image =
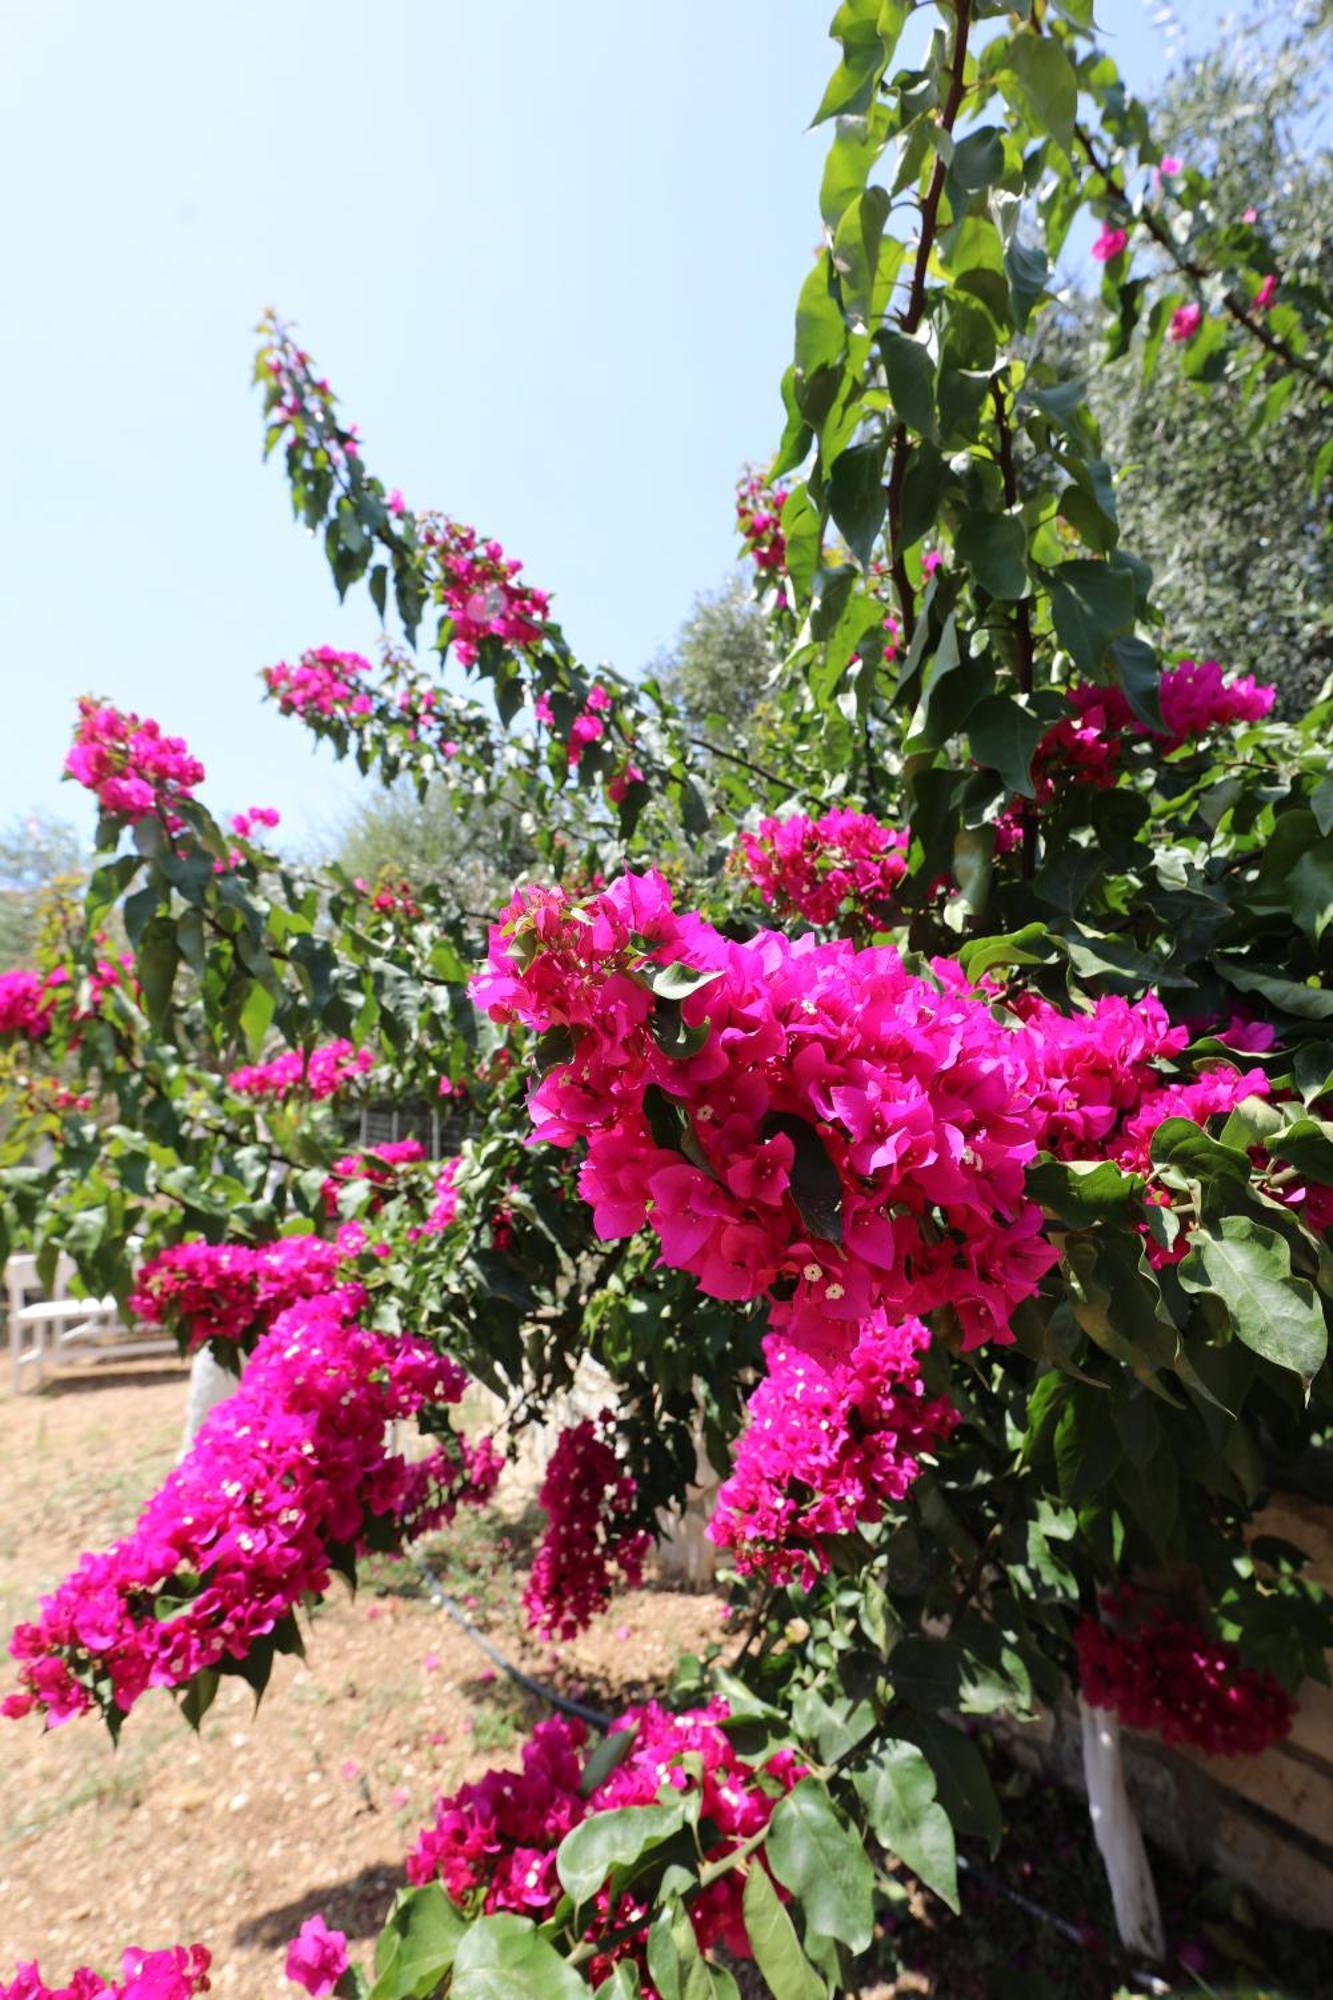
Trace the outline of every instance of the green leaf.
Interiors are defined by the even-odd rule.
[[[835,15],[829,34],[843,46],[843,56],[828,85],[812,122],[815,126],[831,117],[868,111],[910,10],[910,0],[845,0]]]
[[[877,1748],[873,1762],[854,1774],[853,1782],[877,1839],[958,1914],[959,1910],[954,1832],[946,1812],[937,1800],[935,1773],[918,1745],[904,1740],[890,1740]]]
[[[376,1948],[375,1977],[368,2000],[425,2000],[436,1992],[453,1963],[459,1941],[467,1928],[466,1921],[438,1883],[401,1890]]]
[[[978,585],[998,601],[1012,601],[1022,598],[1029,588],[1026,564],[1027,536],[1022,518],[1015,514],[994,514],[976,511],[964,515],[955,538],[955,548],[959,558],[971,572]]]
[[[1102,664],[1112,639],[1132,623],[1135,611],[1135,594],[1132,576],[1103,562],[1081,558],[1064,562],[1049,572],[1053,619],[1059,643],[1069,652],[1083,677],[1093,680],[1103,679]]]
[[[799,382],[809,383],[821,368],[836,366],[841,360],[848,334],[840,306],[831,289],[832,265],[828,255],[820,255],[805,279],[798,299],[794,358]]]
[[[645,982],[653,993],[662,999],[680,1001],[721,977],[720,970],[700,970],[680,960],[664,966],[655,966],[648,972]]]
[[[645,1852],[671,1838],[685,1823],[684,1803],[679,1800],[669,1804],[634,1806],[595,1813],[567,1834],[557,1850],[556,1866],[560,1881],[579,1907],[601,1888],[614,1867],[631,1867]]]
[[[1045,731],[1044,723],[1011,696],[996,694],[985,697],[975,708],[968,719],[967,730],[972,754],[982,765],[999,773],[1008,791],[1032,798],[1036,796],[1031,774],[1031,761],[1037,745]]]
[[[951,178],[964,193],[971,194],[991,185],[1003,176],[1005,168],[1003,132],[996,126],[984,126],[976,129],[955,144],[950,169]]]
[[[961,947],[958,954],[959,963],[968,980],[975,982],[997,966],[1038,964],[1049,961],[1052,955],[1047,926],[1034,922],[1013,933],[970,940]]]
[[[1182,1174],[1201,1181],[1220,1179],[1247,1186],[1250,1176],[1250,1162],[1246,1153],[1215,1140],[1195,1122],[1185,1117],[1173,1117],[1165,1120],[1152,1135],[1149,1154],[1154,1163],[1179,1169]]]
[[[873,1871],[856,1833],[816,1779],[808,1776],[780,1801],[772,1816],[766,1850],[775,1877],[801,1900],[810,1926],[822,1935],[838,1939],[855,1952],[866,1948],[873,1933]]]
[[[853,333],[866,333],[879,317],[883,301],[879,295],[880,247],[889,207],[887,190],[877,186],[867,188],[845,211],[836,230],[832,258],[839,277],[843,312]]]
[[[1292,1274],[1288,1244],[1281,1235],[1243,1215],[1224,1215],[1194,1233],[1191,1250],[1176,1272],[1182,1285],[1189,1291],[1214,1293],[1224,1301],[1236,1336],[1261,1357],[1297,1373],[1307,1384],[1322,1366],[1327,1350],[1327,1332],[1323,1312],[1311,1283]]]
[[[1007,95],[1011,95],[1005,76],[1015,78],[1020,108],[1035,131],[1049,133],[1066,154],[1072,156],[1077,97],[1077,82],[1074,69],[1059,44],[1046,35],[1019,32],[1012,36],[1000,81]]]
[[[1038,245],[1025,245],[1015,238],[1005,247],[1004,270],[1008,280],[1016,327],[1020,333],[1026,331],[1035,305],[1044,296],[1049,270],[1049,262],[1044,248]]]
[[[949,464],[935,445],[928,440],[921,440],[910,453],[902,487],[901,546],[904,551],[915,545],[937,521],[941,503],[953,477]]]
[[[1287,878],[1290,909],[1301,929],[1317,941],[1333,919],[1333,837],[1326,837],[1308,848],[1296,861]]]
[[[743,1896],[743,1917],[757,1967],[778,2000],[826,2000],[827,1986],[805,1957],[793,1925],[764,1866],[756,1858],[748,1867]]]
[[[255,981],[250,987],[240,1012],[239,1023],[251,1055],[257,1057],[260,1053],[274,1017],[275,1003],[272,993]]]
[[[895,1725],[925,1753],[936,1779],[937,1795],[955,1831],[985,1839],[993,1855],[998,1850],[1003,1828],[1000,1804],[984,1758],[975,1741],[958,1728],[932,1716],[913,1715],[895,1719]]]
[[[708,1967],[702,1959],[689,1913],[679,1902],[673,1900],[660,1910],[649,1931],[647,1946],[648,1971],[663,2000],[715,2000],[716,1989]]]
[[[151,918],[139,941],[135,958],[135,969],[143,990],[145,1009],[152,1026],[161,1027],[168,1011],[180,952],[175,925],[169,916],[162,914]]]
[[[1215,968],[1228,983],[1241,991],[1258,993],[1284,1012],[1297,1018],[1312,1020],[1333,1020],[1333,991],[1320,986],[1312,986],[1259,970],[1223,954],[1217,954],[1213,961]]]
[[[927,348],[920,342],[894,329],[881,327],[875,338],[883,359],[891,404],[896,415],[911,429],[926,437],[934,438],[937,431],[935,400],[935,365]]]
[[[1142,1176],[1126,1174],[1112,1162],[1063,1161],[1042,1154],[1027,1168],[1027,1190],[1047,1211],[1072,1228],[1084,1228],[1101,1221],[1124,1216],[1131,1201],[1137,1196],[1143,1185]]]
[[[768,1119],[764,1130],[784,1133],[795,1146],[789,1190],[801,1219],[815,1237],[837,1244],[842,1243],[842,1183],[838,1171],[818,1133],[812,1125],[796,1114],[782,1113]]]
[[[886,441],[881,439],[850,447],[839,454],[832,467],[828,483],[828,504],[833,520],[863,567],[868,567],[884,516],[885,502],[883,475]]]
[[[530,1920],[510,1913],[481,1917],[464,1932],[456,1952],[450,1989],[451,2000],[587,2000],[588,1989],[583,1979],[538,1932]]]

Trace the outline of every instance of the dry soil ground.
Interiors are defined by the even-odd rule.
[[[493,1763],[516,1761],[518,1741],[539,1712],[484,1660],[464,1633],[428,1599],[404,1565],[379,1565],[353,1600],[340,1585],[316,1617],[305,1663],[281,1658],[259,1713],[244,1682],[229,1679],[195,1738],[166,1694],[150,1694],[129,1718],[118,1750],[91,1719],[44,1734],[34,1721],[0,1723],[0,1980],[22,1959],[38,1956],[49,1977],[65,1978],[75,1965],[117,1966],[123,1945],[202,1940],[215,1954],[215,1992],[248,2000],[291,1992],[280,1972],[287,1941],[315,1909],[356,1940],[373,1936],[400,1880],[403,1856],[438,1795]],[[175,1457],[184,1406],[185,1371],[149,1363],[66,1373],[38,1392],[0,1399],[0,1636],[29,1613],[81,1553],[121,1533]],[[448,1589],[465,1600],[512,1659],[612,1707],[665,1683],[677,1653],[721,1636],[718,1599],[648,1590],[628,1594],[559,1660],[524,1641],[517,1606],[522,1561],[504,1521],[466,1520],[433,1551]]]

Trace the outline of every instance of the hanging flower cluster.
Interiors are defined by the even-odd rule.
[[[429,514],[420,523],[420,541],[434,565],[433,593],[453,625],[452,644],[462,666],[474,665],[482,642],[491,637],[520,650],[540,644],[549,615],[549,595],[519,581],[523,563],[506,556],[500,542],[482,538],[474,527]]]
[[[66,1985],[56,1988],[45,1983],[35,1962],[19,1966],[11,1983],[0,1980],[0,2000],[189,2000],[210,1990],[209,1970],[212,1956],[202,1945],[153,1951],[130,1948],[123,1955],[121,1978],[109,1981],[88,1967],[77,1970]]]
[[[653,1228],[668,1264],[693,1274],[707,1294],[730,1299],[773,1298],[772,1324],[812,1351],[853,1346],[857,1324],[881,1306],[895,1320],[948,1303],[957,1311],[968,1345],[1006,1334],[1009,1315],[1056,1259],[1023,1178],[1038,1149],[1033,1041],[996,1022],[982,996],[908,974],[896,952],[766,934],[735,944],[695,915],[676,916],[663,878],[626,876],[579,907],[560,890],[522,891],[491,938],[491,969],[474,983],[474,995],[496,1018],[567,1031],[573,1055],[550,1070],[529,1098],[537,1135],[561,1145],[588,1142],[579,1184],[605,1239]]]
[[[457,1404],[468,1382],[461,1368],[419,1337],[381,1335],[357,1324],[366,1295],[355,1285],[300,1301],[281,1314],[257,1345],[238,1392],[207,1418],[189,1454],[149,1503],[132,1532],[107,1553],[89,1554],[10,1641],[22,1686],[1,1705],[10,1717],[41,1708],[53,1725],[98,1706],[112,1719],[129,1711],[149,1686],[185,1687],[206,1669],[243,1658],[309,1596],[321,1596],[337,1563],[373,1535],[392,1544],[452,1518],[459,1504],[489,1499],[501,1465],[491,1443],[442,1445],[414,1463],[386,1450],[386,1427],[429,1406]]]
[[[768,1373],[749,1400],[747,1425],[707,1533],[718,1546],[732,1550],[740,1573],[761,1573],[774,1583],[800,1582],[807,1588],[828,1564],[827,1541],[880,1518],[887,1502],[901,1500],[921,1471],[919,1457],[946,1441],[959,1419],[947,1399],[928,1400],[918,1361],[931,1336],[917,1318],[893,1326],[877,1314],[863,1325],[849,1359],[823,1364],[774,1335],[764,1343]]]
[[[594,1813],[657,1802],[666,1787],[679,1795],[699,1794],[700,1831],[706,1830],[705,1862],[716,1861],[766,1826],[778,1801],[804,1774],[791,1751],[779,1751],[757,1766],[742,1759],[722,1726],[729,1712],[725,1700],[716,1700],[700,1710],[673,1715],[654,1703],[631,1709],[612,1723],[612,1730],[634,1733],[630,1752],[606,1780],[584,1797],[580,1756],[587,1732],[579,1721],[557,1717],[538,1725],[523,1752],[521,1772],[495,1770],[437,1802],[434,1823],[423,1831],[407,1862],[408,1881],[418,1885],[439,1878],[450,1896],[469,1912],[515,1911],[541,1923],[564,1895],[556,1870],[556,1850],[567,1833]],[[743,1870],[732,1867],[687,1904],[702,1951],[720,1944],[740,1959],[752,1956],[742,1917]],[[629,1890],[614,1902],[604,1888],[592,1901],[587,1936],[594,1940],[628,1929],[613,1951],[592,1959],[587,1972],[594,1987],[606,1981],[616,1956],[640,1956],[644,1939],[632,1927],[648,1918],[645,1904]]]
[[[766,903],[785,914],[796,912],[815,925],[829,926],[848,914],[870,923],[887,920],[892,894],[907,872],[908,832],[883,824],[869,814],[837,808],[814,820],[802,814],[762,819],[757,832],[740,834],[738,862],[760,890]]]
[[[302,716],[358,718],[370,714],[375,703],[363,683],[374,673],[370,662],[362,655],[325,646],[304,651],[295,667],[283,662],[263,670],[262,677],[270,693],[276,697],[281,713]]]
[[[144,1262],[128,1304],[135,1316],[170,1329],[188,1353],[215,1339],[246,1349],[286,1307],[331,1289],[341,1261],[361,1250],[365,1237],[353,1224],[331,1241],[310,1234],[279,1239],[258,1248],[236,1243],[184,1242],[166,1249]]]
[[[736,519],[746,552],[758,570],[765,573],[780,572],[785,569],[786,544],[781,525],[781,513],[786,494],[781,488],[771,487],[760,471],[752,469],[742,475],[736,490]]]
[[[0,1035],[16,1035],[33,1041],[42,1039],[50,1033],[55,1011],[53,985],[57,983],[56,975],[43,976],[32,969],[19,967],[0,973]]]
[[[1168,1746],[1185,1744],[1211,1756],[1256,1756],[1289,1734],[1296,1709],[1291,1697],[1271,1674],[1244,1667],[1236,1647],[1212,1637],[1159,1604],[1140,1605],[1133,1590],[1126,1587],[1104,1600],[1103,1609],[1111,1623],[1085,1617],[1075,1630],[1080,1691],[1089,1706],[1113,1710],[1128,1727],[1157,1732]]]
[[[203,764],[191,755],[183,739],[164,735],[159,724],[84,695],[78,701],[79,717],[74,743],[66,758],[65,772],[96,795],[103,812],[135,822],[160,811],[171,825],[180,823],[171,810],[172,802],[188,800],[206,775]]]
[[[228,1089],[240,1096],[280,1103],[298,1095],[318,1101],[330,1098],[374,1067],[375,1055],[368,1047],[357,1048],[347,1039],[339,1039],[305,1053],[290,1049],[262,1064],[242,1066],[225,1077]]]
[[[608,1605],[615,1587],[638,1587],[652,1542],[651,1533],[636,1524],[637,1483],[616,1457],[613,1413],[604,1409],[595,1422],[591,1417],[563,1430],[552,1453],[538,1497],[549,1518],[522,1598],[530,1626],[548,1637],[566,1639],[576,1636]]]

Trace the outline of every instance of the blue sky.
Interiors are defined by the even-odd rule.
[[[0,129],[8,156],[7,277],[0,329],[8,476],[0,493],[0,615],[9,725],[0,748],[0,820],[43,806],[90,828],[83,795],[58,780],[76,694],[89,688],[158,718],[206,759],[214,808],[277,804],[289,842],[308,848],[335,826],[357,783],[257,699],[257,669],[322,641],[370,649],[374,614],[360,596],[340,610],[318,548],[292,523],[280,467],[261,463],[258,401],[248,382],[255,316],[269,302],[294,321],[361,428],[369,465],[416,504],[436,504],[500,537],[544,588],[582,655],[635,670],[670,641],[695,592],[720,582],[735,554],[729,496],[738,464],[772,450],[795,293],[818,235],[816,197],[824,137],[804,131],[831,63],[826,0],[569,0],[482,5],[455,0],[232,0],[222,9],[161,0],[46,0],[6,8],[0,26]],[[1107,40],[1137,87],[1160,75],[1165,43],[1142,0],[1100,0]],[[1191,36],[1204,37],[1220,9],[1190,0]]]

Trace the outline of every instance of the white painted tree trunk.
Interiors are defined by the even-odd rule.
[[[1092,1708],[1079,1696],[1083,1762],[1092,1825],[1111,1888],[1118,1933],[1123,1945],[1154,1962],[1164,1956],[1165,1941],[1156,1891],[1142,1835],[1125,1785],[1119,1720],[1111,1711]]]
[[[186,1416],[178,1462],[187,1456],[197,1433],[210,1411],[230,1396],[239,1385],[239,1374],[223,1367],[215,1360],[210,1349],[206,1345],[196,1353],[192,1362],[188,1388]]]

